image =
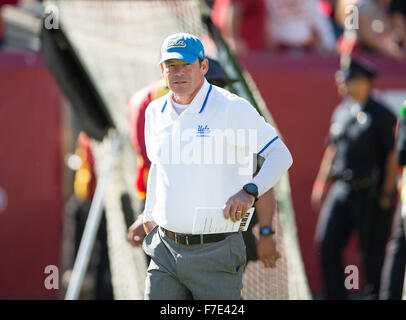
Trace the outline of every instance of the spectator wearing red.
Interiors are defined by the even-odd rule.
[[[343,31],[343,28],[337,23],[336,16],[336,8],[338,1],[339,0],[320,0],[318,4],[319,11],[321,12],[323,16],[327,17],[333,29],[335,37],[338,38],[342,35]]]
[[[324,16],[319,9],[319,0],[266,0],[266,5],[268,17],[267,22],[269,42],[276,49],[285,49],[305,51],[316,49],[321,52],[332,52],[335,48],[336,41],[333,29],[327,17]]]
[[[214,23],[220,30],[223,36],[233,50],[237,53],[243,54],[251,50],[258,50],[265,49],[267,45],[266,42],[266,19],[265,0],[216,0],[214,4],[211,17]]]
[[[359,33],[359,39],[361,47],[365,50],[368,50],[391,58],[400,61],[404,60],[406,56],[405,54],[396,41],[393,33],[389,15],[388,13],[390,2],[390,0],[372,0],[368,1],[364,0],[358,0],[357,5],[360,14]]]
[[[359,14],[359,26],[356,30],[346,28],[342,38],[339,42],[339,51],[347,53],[359,50],[375,53],[401,62],[406,60],[406,50],[401,44],[403,36],[404,28],[402,21],[400,22],[401,28],[393,24],[394,20],[390,16],[389,12],[390,6],[390,0],[340,0],[338,3],[339,11],[338,13],[343,21],[346,17],[344,12],[347,5],[355,5]],[[352,47],[352,50],[345,50],[345,47]]]

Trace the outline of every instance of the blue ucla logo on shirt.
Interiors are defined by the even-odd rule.
[[[210,132],[210,128],[206,125],[205,126],[201,125],[198,125],[197,130],[197,135],[195,136],[202,137],[209,137]]]

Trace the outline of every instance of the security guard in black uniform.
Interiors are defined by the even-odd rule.
[[[397,172],[396,157],[394,150],[394,132],[397,118],[384,106],[371,97],[372,81],[376,74],[375,70],[363,62],[350,59],[347,67],[337,72],[336,79],[339,93],[343,96],[343,100],[333,113],[328,143],[312,193],[312,203],[315,208],[319,209],[327,192],[327,196],[322,206],[316,233],[316,241],[320,251],[322,273],[327,299],[346,299],[346,295],[344,267],[342,261],[342,253],[352,232],[356,231],[358,235],[364,272],[366,280],[365,294],[367,299],[377,299],[385,248],[390,228],[390,223],[396,197],[395,189]]]

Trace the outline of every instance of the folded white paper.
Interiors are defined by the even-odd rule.
[[[246,231],[248,227],[254,211],[253,207],[249,209],[241,220],[234,222],[230,219],[225,219],[223,213],[224,208],[218,207],[200,207],[195,210],[194,224],[193,225],[192,234],[203,234],[222,233],[242,231]]]

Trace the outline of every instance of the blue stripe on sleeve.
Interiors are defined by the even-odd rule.
[[[277,136],[274,138],[269,142],[265,145],[263,149],[259,151],[258,155],[259,155],[269,146],[276,140],[280,137]]]

